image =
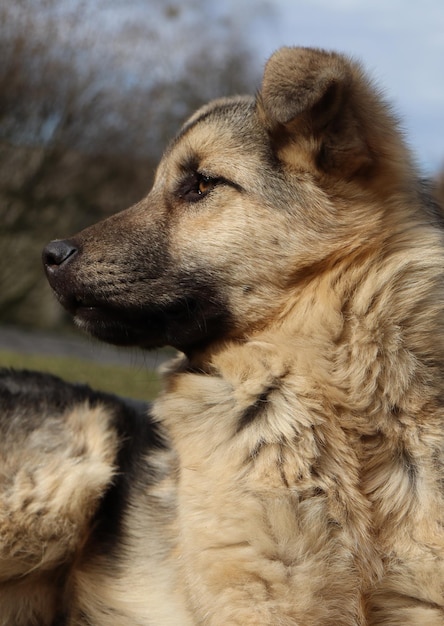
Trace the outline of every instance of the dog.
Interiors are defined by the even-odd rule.
[[[149,195],[135,206],[67,239],[50,242],[43,252],[45,271],[55,294],[79,327],[102,341],[150,349],[169,344],[180,354],[165,370],[161,394],[151,408],[152,418],[162,434],[171,463],[160,480],[132,473],[129,483],[147,481],[147,493],[140,492],[127,511],[138,519],[123,535],[143,552],[138,569],[108,553],[98,561],[95,534],[79,552],[92,564],[78,619],[67,624],[112,625],[116,587],[125,579],[128,596],[118,595],[117,607],[142,606],[154,580],[166,601],[154,618],[144,613],[124,624],[174,624],[261,626],[397,626],[444,624],[443,392],[444,354],[443,218],[429,187],[420,177],[391,110],[358,63],[338,53],[306,48],[281,48],[268,60],[258,94],[218,99],[199,109],[184,125],[165,152]],[[167,478],[173,510],[167,513],[149,497]],[[161,563],[158,546],[169,557]],[[156,467],[156,453],[146,455]]]
[[[143,624],[188,624],[185,608],[180,609],[180,592],[174,592],[173,568],[165,582],[159,574],[174,549],[175,536],[172,532],[176,515],[174,489],[175,460],[145,404],[91,390],[88,386],[70,384],[57,377],[38,372],[16,371],[3,368],[0,372],[0,459],[0,626],[39,626],[92,625],[115,626]],[[181,617],[181,621],[167,621],[170,614]]]

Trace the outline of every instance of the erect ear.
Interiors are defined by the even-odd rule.
[[[360,175],[368,176],[377,171],[386,157],[399,157],[399,150],[404,150],[395,122],[388,109],[363,73],[359,65],[339,54],[316,49],[302,48],[282,48],[271,57],[266,66],[261,90],[258,96],[258,109],[280,158],[297,167],[313,167],[319,172],[347,178]]]

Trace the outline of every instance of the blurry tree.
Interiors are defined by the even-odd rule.
[[[52,238],[66,236],[106,215],[128,206],[142,196],[149,187],[154,167],[167,141],[190,111],[212,97],[251,90],[257,85],[244,39],[236,29],[236,18],[213,15],[204,0],[168,4],[161,0],[122,2],[110,0],[92,3],[80,0],[16,0],[0,4],[0,204],[0,321],[52,327],[63,317],[48,288],[41,269],[40,252],[44,244]]]

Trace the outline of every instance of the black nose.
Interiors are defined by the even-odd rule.
[[[49,243],[43,250],[42,257],[44,265],[48,268],[61,265],[74,256],[77,252],[77,248],[68,240],[56,240]]]

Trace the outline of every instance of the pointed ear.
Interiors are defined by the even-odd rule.
[[[280,158],[297,167],[314,167],[318,172],[348,178],[375,173],[384,158],[391,155],[396,159],[404,149],[393,118],[377,92],[364,75],[359,65],[338,54],[317,49],[299,48],[282,48],[271,57],[266,66],[261,90],[258,96],[258,109]]]

